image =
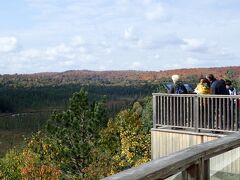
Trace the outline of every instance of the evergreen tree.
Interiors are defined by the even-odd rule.
[[[149,122],[152,120],[142,119],[143,111],[145,119],[146,118],[150,117],[148,109],[145,111],[139,102],[135,102],[131,109],[126,109],[119,112],[114,119],[110,119],[106,128],[102,130],[100,138],[96,143],[95,148],[91,150],[91,155],[93,158],[92,162],[85,170],[87,176],[86,178],[90,179],[93,177],[102,178],[132,167],[137,166],[150,160],[150,128]]]
[[[83,168],[87,166],[91,162],[91,158],[89,153],[101,129],[106,126],[107,119],[107,115],[106,111],[104,107],[104,102],[95,102],[89,105],[88,93],[82,89],[79,93],[74,93],[72,98],[70,100],[70,104],[68,110],[64,112],[60,113],[55,113],[51,118],[47,125],[46,130],[49,137],[56,142],[54,150],[57,150],[57,155],[54,159],[61,162],[62,166],[61,168],[66,172],[68,171],[73,174],[77,174],[81,177],[84,175]]]

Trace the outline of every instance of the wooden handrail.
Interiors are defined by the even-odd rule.
[[[164,179],[183,171],[183,175],[186,179],[186,176],[191,179],[195,179],[206,180],[210,179],[209,159],[215,156],[226,152],[235,148],[240,147],[240,133],[238,132],[227,136],[211,141],[201,144],[195,145],[185,149],[161,158],[151,161],[140,166],[129,169],[121,172],[112,176],[104,178],[104,180],[135,180],[146,179],[150,180],[157,179]]]

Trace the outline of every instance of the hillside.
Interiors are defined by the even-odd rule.
[[[225,78],[227,74],[233,79],[240,79],[240,66],[235,66],[233,67],[228,67],[206,68],[179,69],[174,70],[158,71],[100,71],[78,70],[72,70],[58,73],[56,72],[52,72],[29,74],[24,74],[4,75],[0,75],[0,84],[3,86],[7,85],[8,86],[15,86],[19,87],[23,86],[41,86],[52,85],[75,84],[89,84],[89,82],[95,83],[93,82],[108,84],[114,82],[114,83],[129,80],[129,81],[134,80],[138,80],[142,81],[149,80],[161,80],[168,79],[174,74],[178,74],[183,76],[183,78],[190,78],[192,77],[197,78],[201,76],[205,76],[205,75],[210,73],[214,74],[218,78]]]

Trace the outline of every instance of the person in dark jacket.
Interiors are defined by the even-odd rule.
[[[172,78],[174,84],[173,85],[168,92],[168,93],[173,94],[187,94],[188,92],[186,88],[182,82],[180,80],[180,76],[178,75],[173,75]]]
[[[224,80],[220,79],[222,80],[217,80],[214,76],[213,74],[210,74],[205,77],[210,81],[211,86],[210,84],[210,94],[221,95],[229,95],[229,93],[227,89],[226,90],[226,85]]]
[[[212,113],[210,110],[209,114],[211,118],[212,115],[211,114],[213,113],[214,120],[213,118],[211,122],[210,120],[210,127],[213,127],[219,129],[223,129],[224,126],[225,128],[230,125],[229,119],[230,118],[226,116],[227,114],[228,109],[227,104],[226,105],[227,100],[223,98],[217,98],[213,101],[210,101],[210,105],[209,103],[210,109],[212,106],[214,110]],[[217,95],[229,95],[229,93],[227,89],[226,88],[226,84],[224,80],[217,80],[214,76],[213,74],[209,74],[205,77],[210,81],[210,94]]]

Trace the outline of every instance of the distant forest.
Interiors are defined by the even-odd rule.
[[[0,113],[16,113],[27,112],[42,111],[58,109],[64,109],[66,106],[70,96],[75,92],[79,92],[82,88],[89,92],[91,98],[90,101],[95,101],[100,99],[98,98],[105,96],[109,110],[110,108],[112,113],[118,110],[123,106],[130,105],[131,102],[140,98],[140,99],[146,96],[150,96],[152,92],[157,92],[159,85],[157,84],[146,83],[146,84],[127,86],[113,85],[115,86],[97,85],[71,85],[53,86],[21,88],[5,87],[0,87]]]

